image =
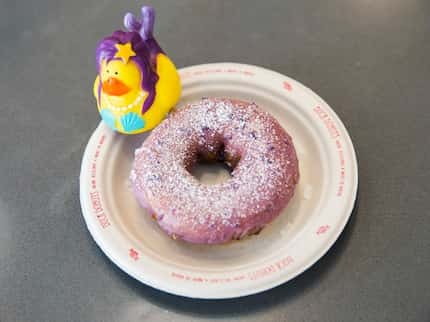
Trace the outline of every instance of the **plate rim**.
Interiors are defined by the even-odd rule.
[[[168,287],[159,284],[152,279],[147,279],[136,274],[113,255],[110,250],[106,248],[99,231],[92,221],[94,219],[88,214],[89,210],[85,208],[86,200],[85,194],[88,190],[86,184],[87,169],[83,167],[88,164],[90,158],[91,144],[96,138],[103,125],[101,121],[91,135],[84,152],[82,160],[79,179],[80,183],[80,198],[81,210],[87,227],[92,237],[103,252],[111,261],[127,274],[140,282],[152,287],[166,292],[172,294],[191,298],[210,299],[222,299],[242,297],[262,292],[268,290],[285,283],[293,279],[307,270],[322,258],[328,252],[338,239],[350,219],[355,207],[358,193],[358,164],[356,151],[348,131],[336,112],[317,94],[309,88],[301,83],[289,77],[277,72],[262,67],[238,63],[225,62],[221,63],[215,63],[195,65],[179,69],[180,74],[193,69],[202,69],[226,66],[239,68],[254,69],[266,74],[285,79],[295,86],[300,87],[323,105],[330,112],[330,116],[334,118],[336,125],[340,127],[345,141],[349,150],[353,169],[350,170],[352,175],[351,179],[353,180],[351,196],[348,201],[343,220],[339,220],[335,230],[331,231],[317,255],[311,256],[305,265],[301,265],[286,277],[281,274],[276,280],[264,283],[251,289],[247,288],[242,290],[236,288],[235,292],[230,291],[220,295],[196,294],[192,291],[187,292],[187,289],[178,290],[177,288]]]

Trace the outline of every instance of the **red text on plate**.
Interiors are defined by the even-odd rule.
[[[139,259],[139,254],[135,249],[131,248],[129,250],[129,256],[136,261]]]
[[[283,86],[286,90],[291,91],[292,91],[292,87],[290,83],[286,81],[284,81]]]
[[[320,226],[316,232],[317,235],[323,234],[327,232],[330,227],[329,225],[322,225],[324,226]]]

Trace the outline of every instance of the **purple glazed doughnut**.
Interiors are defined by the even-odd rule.
[[[291,137],[271,115],[263,111],[255,104],[237,100],[225,99],[205,99],[179,109],[152,131],[141,147],[135,151],[135,156],[130,177],[134,193],[138,201],[157,221],[160,227],[175,239],[182,239],[193,243],[208,244],[222,243],[257,232],[279,215],[294,194],[294,190],[299,178],[298,161]],[[231,178],[219,184],[209,185],[200,182],[189,172],[199,159],[213,160],[217,159],[223,161],[232,168]]]

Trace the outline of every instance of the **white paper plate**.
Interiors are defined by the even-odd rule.
[[[178,106],[207,97],[231,97],[255,102],[275,116],[292,137],[298,154],[301,177],[293,199],[280,216],[259,234],[245,239],[218,246],[196,245],[173,240],[163,233],[156,224],[138,205],[130,189],[128,180],[134,149],[140,145],[147,135],[125,136],[113,132],[101,122],[89,140],[83,158],[80,179],[80,197],[83,214],[89,230],[96,242],[108,257],[124,271],[139,281],[163,291],[192,298],[230,298],[248,295],[270,289],[293,278],[311,266],[331,247],[342,231],[351,213],[356,198],[358,178],[356,157],[351,140],[341,121],[329,106],[312,91],[296,81],[278,73],[254,66],[228,63],[221,63],[188,67],[180,70],[183,87],[182,99]]]

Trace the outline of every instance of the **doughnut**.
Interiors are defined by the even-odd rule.
[[[157,222],[162,229],[173,238],[200,244],[220,244],[256,233],[280,214],[292,197],[299,178],[298,160],[291,137],[270,114],[262,110],[254,103],[231,99],[205,98],[200,101],[178,109],[151,132],[140,148],[136,149],[130,177],[132,190],[138,202]],[[223,161],[231,170],[231,177],[224,182],[210,185],[202,183],[191,174],[194,164],[201,161]]]

